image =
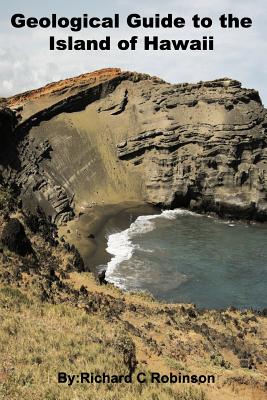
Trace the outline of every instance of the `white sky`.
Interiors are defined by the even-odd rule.
[[[125,0],[101,1],[95,2],[83,0],[68,1],[64,0],[48,0],[40,2],[35,0],[1,2],[0,7],[0,96],[6,96],[41,86],[52,81],[107,67],[120,67],[125,70],[144,72],[158,76],[170,82],[196,82],[200,80],[209,80],[227,76],[241,81],[244,87],[256,88],[260,93],[263,103],[267,104],[267,43],[266,36],[267,0],[261,0],[137,0],[133,1]],[[56,29],[16,29],[11,26],[10,19],[14,13],[21,13],[28,17],[50,16],[53,12],[60,16],[80,16],[84,13],[94,16],[113,16],[115,12],[121,14],[121,28],[117,30],[98,29],[94,30],[90,29],[75,33],[68,30]],[[157,35],[162,39],[196,39],[206,35],[213,35],[215,39],[215,51],[208,52],[172,51],[168,52],[144,51],[141,39],[143,35],[152,36]],[[152,16],[156,13],[166,16],[169,12],[178,17],[185,17],[187,27],[181,30],[177,29],[136,30],[127,28],[125,17],[131,13],[138,13],[144,16]],[[69,35],[82,39],[100,39],[110,34],[112,42],[112,50],[108,52],[83,51],[79,52],[49,50],[49,37],[52,33],[58,39],[63,39]],[[239,17],[251,17],[254,25],[249,29],[220,29],[218,21],[220,14],[231,13]],[[134,35],[141,37],[137,52],[116,50],[116,42],[121,39],[129,38]],[[203,17],[213,17],[214,25],[209,29],[192,29],[191,17],[197,13]]]

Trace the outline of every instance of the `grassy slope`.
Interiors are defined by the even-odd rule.
[[[70,387],[57,384],[56,380],[58,371],[65,371],[72,373],[83,371],[108,371],[112,373],[128,373],[127,368],[124,363],[123,354],[118,351],[118,342],[125,337],[125,333],[120,324],[109,324],[101,315],[89,315],[68,305],[59,305],[41,304],[23,294],[18,289],[1,288],[0,293],[1,316],[2,322],[0,337],[1,368],[0,381],[0,398],[5,400],[28,399],[47,399],[51,400],[68,399],[126,399],[205,399],[200,390],[185,389],[182,394],[175,394],[176,390],[168,386],[125,384],[119,385],[74,385]]]
[[[238,363],[231,352],[226,349],[211,359],[211,349],[205,349],[206,340],[191,329],[186,330],[185,326],[190,323],[186,315],[178,311],[170,316],[170,312],[174,307],[157,304],[144,296],[128,295],[123,297],[121,293],[111,287],[101,288],[94,283],[93,277],[89,274],[75,274],[70,274],[70,281],[77,285],[82,281],[89,287],[102,295],[108,296],[112,293],[115,299],[123,299],[127,309],[118,317],[110,318],[109,308],[88,312],[85,299],[74,306],[69,300],[61,304],[52,304],[38,300],[38,290],[33,284],[30,289],[20,288],[4,285],[0,285],[0,312],[1,318],[0,341],[0,399],[14,400],[19,399],[115,399],[182,399],[222,399],[264,399],[265,394],[263,388],[264,374],[259,371],[246,370],[239,368]],[[138,363],[137,371],[155,371],[163,373],[173,372],[207,374],[216,374],[217,385],[196,387],[177,385],[140,384],[104,385],[74,385],[70,387],[57,384],[57,372],[62,371],[69,373],[78,373],[82,371],[103,372],[128,374],[128,367],[124,357],[124,347],[119,344],[128,341],[135,343]],[[222,327],[218,317],[211,313],[197,319],[205,320],[209,326],[216,326],[219,332]],[[233,330],[231,322],[225,328]],[[231,365],[227,366],[227,360],[231,361]]]

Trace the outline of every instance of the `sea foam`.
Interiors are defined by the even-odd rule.
[[[123,262],[131,259],[135,249],[137,249],[146,252],[153,252],[153,249],[143,249],[138,245],[134,244],[132,241],[133,238],[147,233],[152,231],[156,228],[155,219],[164,218],[170,220],[175,220],[178,215],[187,215],[198,216],[200,215],[188,210],[180,209],[175,209],[173,210],[164,210],[160,214],[140,216],[132,223],[128,229],[108,235],[106,251],[113,256],[109,263],[107,264],[106,275],[106,279],[117,286],[124,288],[124,286],[120,280],[114,276],[114,272],[119,265]]]

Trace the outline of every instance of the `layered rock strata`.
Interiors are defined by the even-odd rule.
[[[121,71],[117,69],[108,69],[51,84],[43,88],[21,94],[5,100],[0,113],[2,139],[7,136],[13,140],[4,141],[5,152],[0,154],[0,163],[5,181],[14,181],[20,187],[24,206],[32,209],[40,205],[55,223],[59,224],[72,218],[74,213],[85,209],[96,203],[115,203],[125,201],[143,201],[163,207],[185,207],[200,211],[214,211],[220,215],[265,221],[267,217],[266,186],[266,136],[267,122],[266,113],[257,91],[242,88],[240,82],[227,78],[194,84],[183,84],[173,85],[147,75]]]

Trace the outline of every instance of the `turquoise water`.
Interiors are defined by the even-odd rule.
[[[111,254],[112,258],[107,267],[107,277],[109,281],[126,290],[148,290],[158,299],[170,302],[186,302],[195,303],[198,307],[217,308],[224,308],[230,306],[235,306],[239,308],[267,308],[267,251],[266,240],[267,226],[259,224],[249,224],[224,221],[178,209],[171,211],[164,211],[159,215],[138,217],[129,229],[109,235],[107,251]]]

